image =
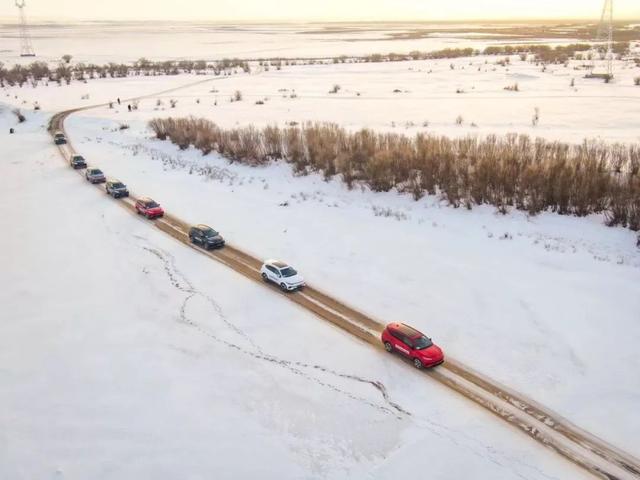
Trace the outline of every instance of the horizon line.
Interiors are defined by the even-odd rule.
[[[64,22],[86,22],[105,23],[128,22],[197,23],[244,24],[285,24],[298,23],[321,24],[434,24],[485,23],[523,23],[538,22],[542,23],[555,22],[594,22],[599,23],[600,19],[595,17],[580,16],[570,17],[541,17],[485,18],[435,19],[395,19],[391,20],[377,19],[342,19],[320,18],[281,18],[265,19],[251,18],[235,19],[231,18],[225,19],[218,19],[186,18],[177,20],[165,18],[140,18],[136,17],[126,18],[89,18],[29,15],[30,22],[38,21],[55,23]],[[613,23],[640,21],[640,17],[626,16],[617,18]],[[17,16],[7,15],[9,16],[0,16],[0,22],[7,20],[16,20]]]

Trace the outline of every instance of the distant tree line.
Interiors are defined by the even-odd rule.
[[[489,46],[482,50],[470,48],[448,48],[429,52],[419,51],[413,51],[407,54],[373,54],[361,57],[355,57],[356,61],[368,63],[438,59],[468,57],[483,55],[499,56],[522,55],[524,60],[529,55],[533,56],[532,60],[544,63],[563,63],[575,57],[577,53],[592,50],[592,45],[584,43],[552,47],[547,45],[532,45],[528,44],[514,45]],[[614,54],[621,55],[628,53],[630,46],[629,42],[616,42],[614,46]],[[344,63],[348,61],[349,56],[333,57],[333,63]]]
[[[36,85],[43,81],[48,82],[69,83],[74,80],[83,81],[99,78],[119,78],[133,76],[145,76],[178,75],[182,73],[210,74],[219,75],[227,74],[235,70],[250,71],[249,62],[238,59],[225,59],[213,62],[202,60],[159,61],[155,62],[142,58],[132,64],[118,63],[110,63],[101,65],[81,63],[71,64],[65,59],[56,66],[50,66],[47,62],[37,61],[27,65],[21,65],[17,64],[10,68],[6,68],[0,61],[0,87],[17,85],[21,87],[26,84]]]
[[[42,81],[64,83],[68,84],[73,80],[84,81],[97,78],[119,78],[133,76],[177,75],[183,73],[212,73],[216,75],[224,75],[236,70],[241,70],[247,73],[251,71],[250,62],[254,62],[261,67],[267,70],[271,67],[280,70],[283,65],[342,63],[372,63],[438,59],[450,59],[483,55],[500,56],[520,55],[524,61],[529,55],[533,55],[532,61],[544,63],[565,63],[581,52],[589,57],[594,53],[590,44],[582,43],[552,47],[545,45],[512,45],[490,46],[482,50],[470,48],[449,48],[433,51],[413,51],[407,54],[394,53],[359,56],[338,56],[328,59],[306,59],[262,58],[254,60],[228,59],[213,62],[204,60],[154,61],[142,58],[133,63],[110,63],[101,65],[81,63],[71,64],[71,55],[63,55],[61,63],[52,67],[47,62],[37,61],[27,65],[17,64],[10,68],[5,67],[0,61],[0,87],[17,85],[22,86],[28,83],[35,85]],[[628,53],[630,47],[629,42],[616,42],[614,46],[614,53],[618,56]]]
[[[577,145],[520,135],[454,138],[421,133],[413,137],[392,133],[379,133],[366,129],[350,132],[334,124],[322,123],[309,123],[281,128],[276,126],[223,129],[207,119],[189,118],[157,118],[148,123],[158,139],[169,140],[183,149],[193,146],[205,154],[216,152],[233,162],[257,165],[280,159],[289,163],[297,174],[320,171],[326,179],[339,175],[349,188],[361,183],[376,191],[387,191],[394,189],[412,194],[416,200],[427,194],[438,195],[453,206],[471,208],[475,205],[490,204],[505,214],[512,207],[534,215],[545,210],[567,215],[604,214],[608,225],[627,227],[635,231],[640,230],[640,144],[607,144],[600,141],[586,141]]]

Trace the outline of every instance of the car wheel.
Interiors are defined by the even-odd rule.
[[[285,292],[289,291],[288,290],[287,287],[285,283],[281,283],[280,286],[281,290]]]
[[[268,281],[268,277],[267,277],[266,273],[262,273],[261,276],[262,278],[265,282]]]
[[[423,364],[420,359],[416,358],[414,358],[413,361],[414,366],[418,369],[422,369],[423,368]]]
[[[149,219],[151,218],[149,214],[147,214],[149,213],[145,214],[145,216],[148,220]]]
[[[384,346],[385,350],[389,353],[393,353],[393,347],[391,343],[389,342],[384,342]]]

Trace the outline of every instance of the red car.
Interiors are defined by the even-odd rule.
[[[444,362],[444,355],[441,349],[437,345],[433,344],[432,340],[420,332],[404,324],[392,323],[385,328],[381,336],[381,339],[387,352],[392,353],[397,351],[411,359],[416,368],[421,369],[424,367],[433,367]]]
[[[144,197],[137,200],[135,204],[135,208],[137,213],[145,216],[146,218],[151,219],[163,217],[164,211],[160,205],[152,199]]]

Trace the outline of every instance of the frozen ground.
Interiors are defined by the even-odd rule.
[[[489,45],[502,42],[499,34],[491,34],[489,39],[477,39],[478,34],[489,28],[500,28],[506,25],[474,25],[393,23],[323,24],[318,23],[256,24],[220,24],[201,22],[143,22],[93,22],[61,23],[32,21],[31,33],[34,47],[39,59],[58,61],[63,54],[72,54],[77,61],[99,63],[133,61],[146,57],[154,60],[183,58],[212,60],[225,58],[320,57],[339,55],[361,55],[380,53],[439,50],[445,48],[472,47],[481,49]],[[20,58],[17,26],[12,19],[0,24],[0,60],[15,62],[33,61]],[[394,39],[390,35],[406,33],[422,28],[442,29],[444,33],[436,33],[428,39]],[[509,39],[507,43],[538,42],[545,39]],[[549,40],[553,44],[572,43],[573,38]],[[456,32],[447,34],[446,29]]]
[[[274,124],[284,126],[290,122],[321,121],[334,122],[353,130],[364,127],[413,135],[419,132],[443,134],[452,136],[523,133],[536,137],[580,143],[587,137],[610,142],[638,142],[640,133],[636,119],[640,117],[640,87],[634,85],[634,78],[640,76],[640,69],[632,62],[616,61],[616,79],[610,84],[583,78],[585,73],[576,61],[567,67],[556,65],[543,69],[516,56],[510,56],[511,66],[496,65],[503,57],[479,57],[466,59],[365,64],[346,64],[285,67],[281,70],[262,71],[255,65],[252,75],[240,75],[201,85],[162,97],[143,101],[134,116],[124,116],[121,109],[95,111],[90,114],[126,122],[132,119],[148,119],[158,116],[196,115],[208,118],[225,127]],[[10,101],[30,110],[35,100],[47,111],[123,98],[139,85],[148,85],[149,93],[162,90],[166,84],[187,83],[192,77],[182,76],[176,79],[159,77],[155,79],[93,80],[85,84],[77,82],[61,87],[54,85],[5,89]],[[230,102],[236,89],[243,93],[243,102]],[[539,125],[533,126],[532,121],[537,108],[539,113]],[[179,101],[175,109],[168,108],[170,98]],[[503,89],[518,83],[518,93]],[[335,85],[342,87],[336,95],[328,93]],[[457,116],[462,116],[463,125],[456,125]]]
[[[605,228],[600,218],[579,219],[547,214],[530,219],[520,213],[498,216],[492,208],[478,208],[472,211],[450,209],[429,197],[417,203],[407,196],[346,190],[338,181],[326,183],[318,176],[295,178],[287,165],[272,165],[261,169],[229,164],[224,160],[194,151],[180,152],[171,143],[140,139],[149,135],[143,124],[133,123],[131,130],[116,132],[117,123],[92,118],[88,112],[69,119],[68,128],[77,148],[95,165],[132,186],[137,194],[150,195],[186,221],[209,223],[222,232],[229,241],[261,257],[284,258],[300,268],[309,281],[385,321],[399,320],[418,326],[435,337],[450,354],[547,405],[587,429],[633,452],[640,430],[640,417],[633,413],[640,397],[638,344],[640,340],[640,252],[635,245],[636,236],[628,230]]]
[[[4,186],[0,193],[0,249],[5,253],[0,280],[0,477],[14,480],[51,479],[161,479],[250,478],[395,478],[422,472],[435,479],[483,478],[502,479],[586,479],[577,468],[404,364],[357,341],[272,293],[176,242],[93,189],[61,162],[43,127],[46,114],[30,116],[13,137],[3,133],[0,173]],[[290,198],[284,186],[296,184],[281,170],[250,171],[255,181],[232,187],[181,173],[163,174],[160,163],[126,155],[105,137],[99,158],[108,170],[127,170],[127,178],[149,181],[158,192],[170,186],[177,195],[191,180],[207,203],[213,190],[226,204],[227,216],[218,216],[216,207],[187,211],[220,224],[232,241],[243,232],[228,220],[233,215],[252,222],[250,208],[272,214],[273,224],[258,236],[247,236],[255,250],[285,251],[287,240],[275,246],[282,220],[306,211],[308,216],[329,208],[314,200],[282,210],[271,205],[274,198]],[[338,220],[348,213],[357,223],[359,194],[346,194],[330,184],[338,202],[354,202],[353,206],[330,210]],[[283,184],[270,177],[271,186],[259,202],[238,203],[262,183],[258,177],[280,171]],[[312,280],[325,284],[324,254],[304,265]],[[376,230],[397,225],[363,211],[358,215]],[[15,120],[0,103],[0,131],[5,133]],[[421,321],[443,340],[455,340],[435,323]],[[378,381],[401,410],[386,402],[370,381]],[[162,194],[167,206],[182,212],[188,204]],[[297,247],[287,253],[300,264],[310,253]],[[384,301],[395,305],[398,291],[392,288]],[[346,234],[343,247],[357,257],[349,238]],[[354,273],[336,269],[346,277],[334,286],[341,286]],[[136,175],[133,162],[147,171],[147,175]],[[481,247],[499,244],[482,236]],[[603,274],[614,267],[602,261]],[[616,273],[635,274],[622,266]],[[451,231],[445,224],[432,231]],[[370,290],[364,298],[380,298]],[[532,256],[541,250],[528,246]],[[126,138],[114,137],[119,146]],[[229,172],[245,175],[242,169]]]
[[[68,125],[76,146],[109,174],[131,184],[138,193],[151,195],[185,219],[213,224],[232,241],[259,256],[279,256],[296,263],[311,281],[383,320],[401,320],[418,325],[440,340],[453,355],[531,396],[614,443],[632,450],[640,433],[640,417],[630,414],[640,398],[639,359],[635,349],[640,339],[640,257],[632,231],[604,228],[601,218],[579,219],[545,215],[530,219],[520,214],[499,217],[489,208],[471,212],[451,210],[429,197],[418,203],[392,193],[347,192],[339,183],[326,183],[315,177],[293,178],[287,166],[275,165],[260,169],[247,168],[193,152],[181,153],[168,144],[150,140],[145,121],[154,116],[200,114],[226,126],[320,119],[332,120],[352,128],[367,126],[387,130],[392,116],[410,118],[436,111],[474,117],[507,117],[494,128],[499,132],[509,130],[508,117],[522,119],[517,130],[571,141],[595,134],[606,140],[635,140],[638,133],[631,120],[637,116],[639,88],[629,85],[631,70],[621,70],[617,82],[609,85],[576,80],[579,98],[566,97],[563,89],[569,88],[561,66],[550,72],[533,72],[534,66],[515,60],[508,73],[501,67],[478,74],[459,59],[454,71],[444,62],[299,67],[215,81],[167,97],[142,101],[139,110],[130,114],[125,108],[102,108],[72,116]],[[177,76],[171,86],[169,79],[104,80],[62,87],[7,89],[7,102],[31,104],[35,99],[49,112],[113,98],[152,92],[197,79]],[[440,99],[452,80],[467,75],[482,78],[484,94],[466,94]],[[528,84],[520,80],[522,92],[505,92],[501,87],[510,74],[522,79],[527,71],[538,76]],[[522,117],[543,99],[541,125],[534,131]],[[426,130],[471,132],[474,128],[435,124]],[[398,81],[411,86],[405,98],[391,92]],[[237,87],[243,90],[245,101],[230,103],[227,99]],[[299,98],[283,98],[280,88],[295,88]],[[438,81],[421,85],[429,65]],[[335,81],[344,85],[338,96],[326,93]],[[583,105],[590,101],[599,114],[589,116]],[[168,98],[179,99],[176,109],[168,108]],[[265,106],[251,100],[271,95]],[[123,122],[132,126],[128,131],[116,131]],[[358,88],[361,98],[348,93]],[[206,166],[207,176],[198,175]]]
[[[159,91],[204,78],[186,75],[3,89],[0,100],[9,104],[0,112],[1,156],[0,228],[0,249],[11,254],[0,271],[0,466],[13,478],[176,478],[205,478],[214,469],[224,478],[260,475],[288,478],[391,478],[421,470],[443,480],[481,475],[487,478],[580,478],[580,473],[479,410],[325,324],[175,243],[92,190],[60,163],[44,131],[49,115],[60,110]],[[607,141],[639,141],[640,88],[632,85],[640,69],[620,61],[613,84],[587,81],[574,65],[540,68],[513,57],[510,67],[494,66],[497,57],[449,61],[292,67],[221,79],[167,96],[141,101],[139,111],[102,108],[72,116],[67,125],[77,148],[94,164],[131,185],[134,193],[150,195],[187,221],[211,223],[233,243],[262,257],[280,257],[295,264],[311,282],[382,320],[401,320],[424,329],[455,357],[543,403],[587,429],[638,456],[640,384],[637,346],[640,341],[640,255],[633,232],[602,227],[602,218],[499,216],[491,209],[453,210],[428,197],[417,203],[400,195],[345,190],[339,183],[292,176],[286,164],[252,169],[150,139],[146,121],[155,116],[202,115],[226,127],[321,120],[353,128],[455,135],[517,132],[577,143],[590,136]],[[245,45],[296,50],[291,31],[282,37],[252,32]],[[379,380],[411,417],[396,413],[372,386],[357,379]],[[29,118],[11,138],[5,132],[14,123],[8,105],[21,107]],[[429,39],[402,48],[398,42],[376,42],[374,51],[422,49]],[[342,53],[345,43],[368,51],[367,42],[340,42],[335,52],[320,41],[323,55]],[[134,59],[146,54],[135,49],[157,34],[146,33],[126,53]],[[98,37],[81,48],[94,49],[100,40],[112,52],[126,49]],[[350,379],[289,362],[301,362],[352,375]],[[220,44],[220,56],[232,56],[238,43]],[[256,452],[255,463],[233,455],[237,450]],[[235,89],[243,91],[243,102],[228,101]],[[530,121],[537,106],[541,124],[534,128]],[[31,112],[35,100],[43,107],[42,115]],[[51,59],[62,44],[51,41]],[[68,52],[85,61],[88,51]],[[327,93],[335,83],[342,87],[337,95]],[[11,60],[11,52],[0,52],[0,61]],[[503,90],[517,81],[520,92]],[[179,100],[176,109],[167,107],[170,98]],[[317,48],[311,38],[304,48]]]

